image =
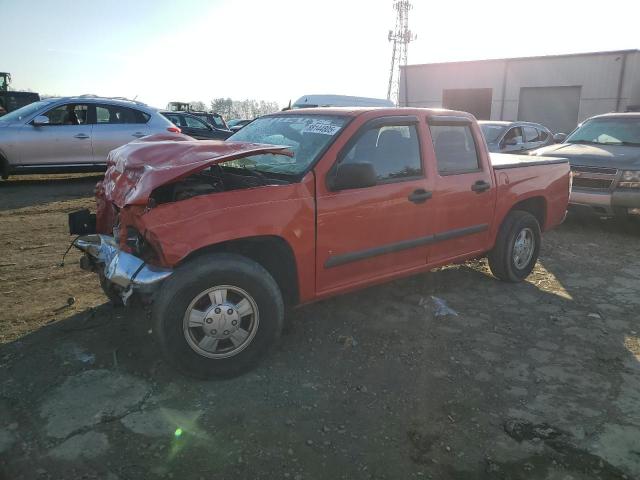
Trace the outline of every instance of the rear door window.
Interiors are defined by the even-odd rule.
[[[96,105],[96,124],[142,124],[147,123],[150,118],[150,115],[135,109],[113,105]]]
[[[466,173],[480,170],[480,164],[476,145],[469,125],[430,125],[429,127],[433,141],[439,173],[443,175]]]
[[[509,144],[509,142],[515,140],[515,144],[522,144],[523,142],[523,135],[522,128],[520,127],[516,127],[510,129],[505,136],[503,141],[505,144]]]
[[[539,141],[543,142],[547,140],[549,136],[549,134],[544,130],[539,129]]]
[[[539,132],[535,127],[531,127],[525,126],[523,128],[526,142],[536,142],[540,141],[539,136]]]
[[[205,130],[209,130],[209,129],[206,124],[202,121],[192,116],[183,116],[186,126],[186,127],[191,128]]]
[[[165,117],[175,125],[179,127],[184,127],[185,125],[180,115],[172,114],[164,114]]]

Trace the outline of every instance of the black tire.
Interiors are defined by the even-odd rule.
[[[519,282],[525,279],[532,271],[537,261],[541,244],[541,233],[540,226],[536,218],[531,214],[525,211],[513,210],[507,215],[500,228],[494,247],[489,253],[488,257],[490,269],[494,276],[503,281],[514,282]],[[529,261],[524,265],[519,268],[514,261],[514,246],[519,234],[528,228],[533,235],[533,253]]]
[[[152,307],[153,329],[154,335],[166,359],[175,367],[186,375],[202,379],[235,377],[252,369],[278,339],[282,330],[284,318],[284,305],[281,291],[272,276],[259,264],[241,255],[221,253],[203,255],[181,266],[164,282],[156,296]],[[210,358],[199,353],[190,345],[183,327],[183,321],[188,308],[194,300],[206,290],[221,285],[235,287],[241,289],[250,295],[257,306],[259,321],[255,327],[255,334],[244,349],[228,358]]]

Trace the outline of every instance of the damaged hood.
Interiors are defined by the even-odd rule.
[[[177,181],[219,163],[259,154],[279,154],[293,156],[292,152],[284,146],[279,146],[239,142],[209,141],[200,141],[188,136],[179,134],[156,134],[134,141],[111,151],[107,160],[107,170],[101,185],[105,198],[121,208],[128,205],[146,205],[153,190],[163,185]]]

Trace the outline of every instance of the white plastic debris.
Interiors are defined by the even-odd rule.
[[[448,306],[445,300],[439,297],[431,296],[431,301],[432,299],[433,305],[434,315],[437,317],[450,315],[454,316],[458,316],[457,312]]]

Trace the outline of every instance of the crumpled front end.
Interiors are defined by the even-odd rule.
[[[118,248],[117,242],[112,236],[100,234],[79,236],[74,242],[74,246],[85,253],[80,264],[83,269],[98,273],[108,284],[112,289],[118,293],[125,306],[132,294],[137,293],[148,296],[154,292],[166,278],[172,275],[173,269],[161,267],[148,264],[143,260]]]

